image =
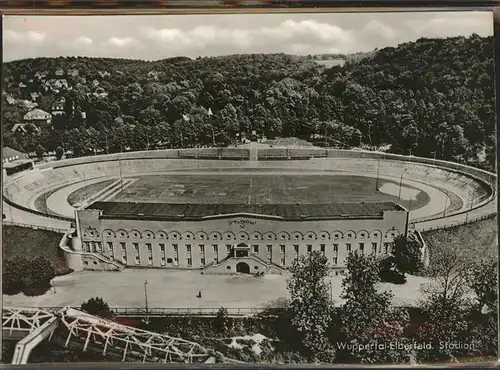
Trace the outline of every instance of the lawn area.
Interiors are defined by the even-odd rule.
[[[63,234],[45,230],[27,228],[7,225],[3,225],[3,238],[2,242],[3,252],[3,258],[6,259],[16,256],[23,257],[27,259],[33,259],[37,257],[43,257],[50,260],[55,269],[57,275],[68,273],[69,271],[66,261],[61,251],[58,246]]]
[[[429,247],[430,253],[430,262],[432,265],[432,251],[434,246],[443,246],[447,248],[457,248],[459,252],[465,255],[480,258],[486,257],[497,258],[498,252],[498,225],[497,216],[492,218],[444,230],[435,230],[422,233],[423,236]]]
[[[206,175],[194,174],[178,175],[154,175],[142,177],[116,196],[113,201],[153,202],[174,203],[207,203],[225,204],[229,203],[246,204],[279,204],[312,203],[316,204],[338,202],[397,202],[405,206],[409,206],[409,201],[400,201],[398,196],[383,193],[376,190],[376,179],[362,176],[355,176],[315,174],[295,175],[284,173],[273,175],[258,173],[247,175],[238,174],[233,176],[230,172]],[[412,209],[420,208],[429,202],[427,193],[419,192],[416,200],[412,201]],[[379,180],[379,187],[386,183],[392,183],[395,187],[400,185],[396,182],[386,180]]]

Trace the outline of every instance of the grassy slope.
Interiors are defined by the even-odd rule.
[[[460,252],[472,256],[479,258],[486,257],[497,258],[498,250],[498,223],[497,216],[492,218],[444,230],[437,230],[424,232],[423,236],[429,246],[431,253],[431,264],[432,262],[432,254],[433,246],[443,246],[449,248],[458,248]]]
[[[16,256],[24,257],[28,259],[33,259],[37,257],[43,257],[51,261],[56,270],[56,274],[62,274],[67,272],[68,268],[67,264],[58,246],[62,236],[61,234],[45,230],[37,230],[15,226],[3,225],[3,238],[2,242],[3,252],[3,258],[7,259]]]

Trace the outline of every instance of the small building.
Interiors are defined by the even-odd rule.
[[[17,123],[12,127],[11,131],[13,134],[22,136],[26,134],[35,132],[38,133],[40,132],[40,128],[36,125],[32,123]]]
[[[55,76],[60,77],[64,76],[65,72],[64,72],[63,68],[59,67],[55,70]]]
[[[3,174],[9,176],[21,171],[28,170],[33,168],[33,162],[26,153],[23,153],[9,147],[4,147],[2,150],[2,164]]]
[[[92,95],[93,95],[98,98],[105,98],[109,95],[108,94],[102,87],[98,87]]]
[[[52,116],[59,115],[65,115],[65,99],[63,98],[58,100],[52,104]]]
[[[32,110],[25,114],[23,118],[26,123],[51,123],[52,118],[51,114],[42,110],[42,109],[37,108]]]
[[[73,77],[78,77],[79,75],[79,70],[77,69],[68,69],[67,71],[67,75]]]

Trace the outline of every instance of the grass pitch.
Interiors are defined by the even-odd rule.
[[[302,175],[280,174],[272,175],[262,174],[236,175],[232,176],[227,173],[223,175],[214,174],[210,175],[189,174],[183,175],[154,175],[142,177],[114,197],[112,201],[183,203],[226,204],[230,203],[243,204],[292,204],[299,203],[308,204],[359,202],[385,202],[392,201],[409,208],[409,201],[400,201],[398,197],[380,192],[376,190],[377,182],[375,178],[359,176],[306,174]],[[426,205],[429,201],[428,195],[420,191],[416,200],[411,201],[411,208],[416,209]],[[386,183],[391,182],[399,187],[398,183],[385,180],[379,180],[379,187]]]

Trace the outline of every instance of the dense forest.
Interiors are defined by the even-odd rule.
[[[61,146],[77,155],[85,155],[95,151],[106,152],[200,145],[227,145],[235,139],[237,133],[255,130],[269,138],[289,136],[307,138],[314,134],[326,136],[329,146],[349,147],[358,146],[377,148],[390,146],[392,152],[432,157],[463,162],[493,170],[495,141],[493,37],[483,38],[475,34],[466,38],[424,39],[374,51],[361,58],[348,58],[343,66],[330,67],[317,64],[315,56],[296,56],[280,54],[251,54],[192,59],[180,57],[151,62],[135,60],[92,58],[42,58],[21,60],[4,64],[4,145],[23,151],[33,151],[39,144],[49,151]],[[32,102],[36,102],[39,108],[53,114],[52,123],[21,135],[11,132],[15,123],[23,122],[23,115],[32,108]]]

